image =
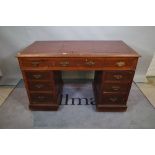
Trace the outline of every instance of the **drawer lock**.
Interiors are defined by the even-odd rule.
[[[36,67],[42,62],[37,61],[32,62],[30,63],[35,67]]]
[[[95,62],[93,61],[86,61],[86,65],[91,66],[95,65]]]
[[[113,77],[118,80],[122,79],[123,76],[121,75],[114,75]]]
[[[109,100],[113,102],[116,102],[117,100],[117,98],[115,97],[111,97]]]
[[[40,79],[42,76],[39,74],[37,74],[32,76],[36,79]]]
[[[60,65],[64,67],[67,66],[69,66],[69,62],[67,61],[62,61],[64,62],[60,62]]]
[[[39,89],[44,87],[44,85],[42,84],[38,84],[34,86]]]

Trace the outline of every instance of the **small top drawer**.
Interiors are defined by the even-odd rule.
[[[33,68],[42,67],[46,67],[50,64],[49,63],[48,59],[44,58],[29,58],[27,59],[23,58],[25,59],[20,59],[20,61],[21,67],[28,68]],[[52,63],[51,61],[50,63]]]
[[[121,57],[123,58],[116,57],[114,58],[105,58],[105,61],[104,66],[107,67],[113,67],[117,69],[135,69],[137,62],[137,58],[125,58]]]
[[[132,81],[133,79],[134,71],[106,71],[104,72],[103,73],[103,78],[104,82],[127,82],[128,83]]]
[[[29,71],[25,72],[25,75],[28,80],[50,80],[51,74],[51,72],[45,71]]]

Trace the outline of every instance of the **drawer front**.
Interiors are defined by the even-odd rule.
[[[59,58],[27,58],[19,59],[21,66],[22,69],[33,69],[37,70],[42,69],[55,69],[53,70],[62,69],[71,69],[75,67],[78,67],[78,70],[88,69],[89,71],[91,68],[94,69],[100,70],[105,69],[112,69],[112,68],[117,70],[122,69],[135,69],[137,63],[137,59],[135,58],[104,58],[87,57],[83,58],[71,57],[61,58],[57,57]]]
[[[55,100],[54,96],[50,93],[30,93],[30,97],[32,105],[33,104],[34,104],[38,103],[36,104],[40,103],[41,104],[46,103],[44,104],[50,103],[54,103],[55,101]]]
[[[25,72],[25,75],[28,80],[50,80],[50,74],[52,73],[45,71],[29,71]]]
[[[49,61],[49,59],[47,58],[23,58],[25,59],[20,59],[20,61],[21,67],[26,68],[34,68],[34,69],[39,67],[40,68],[47,68],[49,66],[53,66],[53,61]]]
[[[49,82],[34,82],[28,81],[28,86],[30,91],[51,91],[52,89],[52,84],[49,80]]]
[[[104,94],[101,98],[100,104],[109,105],[125,105],[127,100],[127,94],[105,94],[107,95]]]
[[[105,58],[105,61],[104,66],[107,67],[105,66],[109,67],[112,67],[120,69],[128,68],[135,69],[137,62],[137,58],[119,58],[115,57],[117,58]]]
[[[82,59],[72,58],[54,58],[52,59],[54,63],[54,67],[59,67],[57,68],[62,67],[60,68],[69,67],[77,67],[81,65],[82,63]]]
[[[104,82],[128,82],[128,83],[132,81],[133,79],[134,71],[106,71],[104,72],[103,73],[103,78]]]
[[[130,84],[123,83],[125,84],[121,83],[104,83],[103,86],[103,93],[116,92],[123,92],[121,93],[125,92],[129,92],[128,91],[130,88]]]

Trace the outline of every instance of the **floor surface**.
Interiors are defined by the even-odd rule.
[[[94,98],[92,90],[92,86],[91,83],[76,84],[72,84],[66,83],[64,87],[62,104],[60,106],[59,111],[55,112],[33,111],[33,112],[28,109],[28,100],[26,92],[22,81],[18,85],[5,101],[0,108],[0,128],[52,128],[61,129],[63,128],[68,129],[72,128],[73,129],[81,128],[82,129],[102,129],[106,128],[111,129],[124,128],[128,129],[129,128],[138,128],[142,129],[147,128],[155,128],[155,110],[148,100],[138,88],[135,84],[133,84],[131,90],[128,101],[128,108],[126,112],[95,112]],[[77,97],[82,99],[81,105],[79,105]],[[66,103],[66,95],[68,95],[69,99]],[[81,98],[87,98],[88,101],[86,106],[86,100]],[[74,99],[74,104],[72,103]],[[67,105],[63,104],[67,103]]]
[[[143,93],[154,107],[155,109],[155,85],[154,85],[150,83],[137,83],[138,86]]]
[[[8,86],[4,85],[6,86],[0,86],[0,107],[7,98],[14,88],[16,86],[10,86],[12,85]]]

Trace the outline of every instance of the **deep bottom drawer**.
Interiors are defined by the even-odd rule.
[[[51,103],[52,104],[56,103],[56,98],[53,94],[52,96],[52,93],[30,93],[30,99],[32,104],[37,104],[35,103],[39,104],[37,103],[44,104]]]
[[[112,93],[114,94],[106,94],[102,95],[102,97],[100,99],[100,103],[98,104],[100,104],[103,105],[101,104],[106,105],[125,105],[127,100],[128,94],[122,94],[124,93],[120,94],[115,93],[117,94]]]

